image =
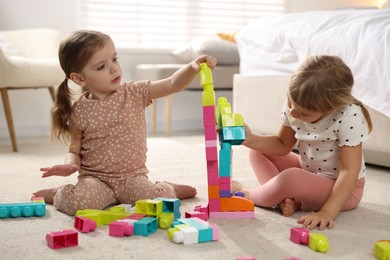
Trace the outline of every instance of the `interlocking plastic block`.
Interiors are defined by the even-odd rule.
[[[242,143],[245,139],[246,138],[245,133],[245,128],[242,126],[233,126],[229,127],[223,127],[219,132],[219,138],[220,142],[224,143],[225,142],[229,143],[232,145],[241,145]]]
[[[133,214],[123,219],[130,219],[139,220],[143,218],[149,216],[146,214],[140,214],[137,213]]]
[[[231,182],[231,177],[220,177],[219,179],[219,183],[222,184],[229,184],[230,186]]]
[[[222,211],[220,209],[220,200],[218,199],[209,199],[208,210],[209,208],[209,218],[210,216],[210,212],[218,212]]]
[[[226,114],[221,116],[221,127],[227,127],[240,126],[244,126],[244,122],[243,118],[241,114],[233,113],[235,114]]]
[[[5,204],[0,204],[0,219],[5,218],[29,217],[40,217],[45,216],[46,212],[46,204],[43,202],[29,202],[25,203],[21,203]]]
[[[179,221],[190,226],[195,227],[198,231],[199,232],[198,241],[199,243],[212,241],[213,239],[212,230],[213,229],[191,218],[185,218],[183,219],[179,219]]]
[[[215,106],[215,92],[213,88],[213,85],[205,85],[207,86],[202,86],[204,87],[204,91],[202,93],[202,105],[205,106]]]
[[[185,218],[196,218],[194,217],[201,219],[205,220],[205,222],[208,218],[208,214],[206,212],[192,211],[188,211],[190,212],[185,212]]]
[[[47,233],[46,236],[47,246],[53,249],[57,249],[75,246],[78,246],[78,232],[74,230],[61,230],[63,231],[51,232]]]
[[[215,141],[215,145],[216,143],[217,137],[216,126],[214,125],[212,126],[208,126],[204,127],[204,136],[206,141],[216,140]]]
[[[150,200],[140,200],[136,201],[136,213],[142,214],[146,214],[150,217],[159,218],[159,217],[162,212],[162,204],[163,204],[161,200],[155,200],[157,199],[152,200],[148,199]]]
[[[388,241],[379,241],[375,243],[375,247],[374,251],[375,257],[379,260],[390,260],[390,242]]]
[[[76,212],[76,216],[82,216],[82,217],[90,219],[96,222],[97,226],[110,224],[112,222],[122,219],[131,215],[131,213],[115,212],[115,209],[114,211],[108,210],[85,209],[83,210],[79,210]]]
[[[239,256],[235,259],[238,260],[257,260],[252,256]]]
[[[181,229],[178,231],[174,232],[172,237],[172,241],[176,243],[182,243],[185,245],[194,244],[198,243],[199,239],[198,240],[199,234],[198,230],[194,227],[189,226],[191,227],[186,227]]]
[[[203,121],[204,127],[210,126],[214,126],[215,128],[216,124],[215,111],[215,106],[203,106]]]
[[[157,231],[158,227],[158,223],[157,218],[147,217],[146,217],[134,222],[134,235],[140,235],[147,236]]]
[[[74,228],[83,233],[86,233],[94,231],[96,228],[96,222],[90,219],[79,216],[75,216],[74,227]]]
[[[231,183],[221,183],[219,184],[220,190],[226,190],[230,192],[231,190]]]
[[[162,198],[158,197],[160,198],[156,198],[156,200],[160,200],[163,202],[162,207],[162,212],[171,213],[171,212],[174,213],[174,220],[179,219],[181,216],[180,210],[181,202],[179,199],[171,198]]]
[[[309,240],[308,245],[312,250],[317,251],[322,253],[326,253],[328,251],[329,247],[328,240],[326,236],[321,233],[310,233],[309,236]]]
[[[229,211],[254,211],[254,205],[253,201],[249,200],[245,198],[239,197],[232,197],[230,198],[221,198],[220,201],[220,211],[224,211],[222,212]]]
[[[207,63],[204,63],[200,64],[200,69],[199,73],[200,81],[200,85],[209,85],[213,84],[213,81],[212,72],[210,68]]]
[[[252,218],[252,220],[255,216],[254,215],[254,211],[245,211],[227,212],[212,212],[210,210],[209,214],[209,217],[212,218],[231,219],[237,219],[248,218]]]
[[[172,212],[163,212],[160,216],[158,220],[159,227],[162,229],[168,229],[170,227],[174,220],[174,213]]]
[[[125,213],[135,213],[135,207],[130,204],[120,204],[115,206],[114,206],[110,208],[110,211],[114,212]]]
[[[209,199],[216,199],[220,198],[220,193],[219,186],[213,186],[209,185],[208,188],[208,195]]]
[[[133,235],[134,231],[134,227],[128,223],[121,221],[117,221],[109,224],[109,236],[120,237]]]
[[[31,198],[32,203],[33,202],[45,202],[44,197],[34,196]]]
[[[303,227],[296,227],[290,229],[290,240],[295,243],[307,245],[308,244],[310,231],[307,229]]]
[[[193,218],[193,219],[198,222],[202,223],[203,225],[208,226],[213,230],[213,241],[215,241],[219,240],[220,236],[220,230],[218,226],[216,224],[210,223],[207,221],[203,219],[196,217]]]
[[[220,198],[228,198],[232,197],[232,192],[229,190],[220,190]]]
[[[175,232],[179,231],[184,228],[190,227],[189,225],[183,224],[178,220],[173,223],[172,222],[172,227],[168,230],[167,234],[168,238],[172,240],[173,236]]]
[[[206,156],[206,160],[209,161],[216,161],[218,160],[218,156],[217,147],[207,147],[205,148]]]

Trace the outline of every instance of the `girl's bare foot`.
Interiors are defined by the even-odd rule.
[[[301,201],[299,201],[293,198],[286,198],[278,205],[281,210],[283,215],[287,217],[292,215],[301,208],[302,205]]]
[[[45,203],[49,204],[53,204],[53,200],[54,196],[56,193],[58,189],[59,188],[53,188],[51,189],[46,189],[38,191],[33,193],[34,196],[43,197],[45,201]]]
[[[246,187],[239,182],[235,180],[232,180],[232,192],[233,194],[237,192],[243,192],[245,198],[250,199],[250,189]]]
[[[182,199],[186,199],[195,197],[197,193],[196,189],[194,187],[187,185],[176,184],[169,182],[164,182],[173,186],[175,190],[177,198],[181,200]]]

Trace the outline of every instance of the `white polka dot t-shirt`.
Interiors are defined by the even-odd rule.
[[[282,113],[282,123],[292,128],[295,132],[295,136],[298,141],[298,147],[300,158],[300,163],[302,168],[309,171],[336,179],[339,172],[339,159],[341,146],[356,146],[365,141],[368,136],[368,129],[367,124],[360,106],[352,104],[347,105],[331,113],[315,123],[307,123],[293,117],[286,103]],[[362,162],[358,178],[364,177],[366,172],[364,158],[362,154]]]
[[[88,93],[83,94],[74,104],[71,119],[71,123],[76,129],[81,139],[81,147],[71,147],[69,151],[81,155],[81,166],[80,175],[87,174],[91,174],[99,178],[110,178],[114,177],[119,178],[128,175],[147,174],[148,170],[145,165],[147,148],[146,141],[146,131],[145,108],[152,102],[149,98],[149,89],[150,81],[143,81],[135,82],[131,81],[123,85],[116,91],[102,100],[91,100],[87,98]]]

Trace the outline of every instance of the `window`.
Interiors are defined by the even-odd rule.
[[[197,37],[214,37],[218,32],[229,33],[236,31],[252,20],[266,15],[284,13],[284,0],[278,0],[82,0],[81,5],[81,24],[83,28],[101,31],[110,35],[115,42],[118,48],[129,48],[164,49],[171,50],[180,44],[188,42]]]

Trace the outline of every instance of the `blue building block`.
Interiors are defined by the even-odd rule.
[[[232,145],[241,145],[242,143],[245,139],[245,128],[242,126],[234,126],[230,127],[223,127],[219,132],[219,137],[220,143],[229,143]]]
[[[228,198],[232,197],[232,192],[229,190],[220,190],[220,197],[223,198]]]
[[[162,198],[158,197],[160,198],[156,198],[156,200],[161,200],[163,204],[162,205],[162,212],[169,213],[174,213],[174,220],[179,219],[181,216],[180,210],[181,202],[179,199],[169,198]]]
[[[30,217],[34,217],[32,216],[40,217],[45,216],[46,212],[46,204],[43,202],[32,202],[30,203],[22,203],[4,204],[0,204],[0,219],[5,218]]]
[[[147,236],[157,231],[158,227],[158,222],[157,218],[145,217],[135,222],[134,223],[134,235],[140,235]]]
[[[199,243],[212,241],[213,239],[213,232],[212,228],[201,223],[191,218],[186,218],[184,219],[180,219],[179,221],[184,224],[194,227],[198,230],[199,233],[198,240]]]

